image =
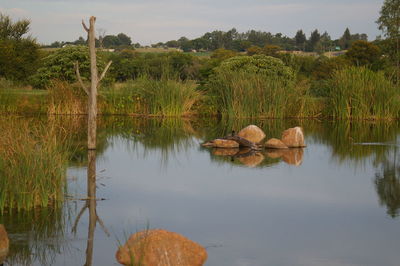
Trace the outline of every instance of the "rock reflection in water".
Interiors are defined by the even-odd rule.
[[[302,164],[304,151],[303,148],[293,148],[291,149],[270,150],[267,150],[266,155],[271,158],[275,159],[278,158],[282,158],[283,161],[288,164],[292,165],[299,166]]]
[[[238,161],[243,165],[251,168],[263,165],[264,163],[267,165],[271,165],[270,161],[266,162],[266,158],[273,159],[282,159],[282,161],[290,165],[298,166],[302,165],[304,150],[303,148],[279,149],[268,149],[265,151],[256,151],[249,149],[245,149],[233,148],[229,149],[221,148],[214,148],[211,153],[216,156],[227,157],[231,158],[230,162],[234,162]]]

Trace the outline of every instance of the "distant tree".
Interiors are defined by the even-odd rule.
[[[104,47],[108,48],[115,47],[121,45],[120,41],[118,37],[114,35],[106,35],[103,39],[103,43]]]
[[[81,36],[73,43],[76,45],[86,45],[86,40]]]
[[[333,43],[329,34],[325,31],[321,36],[319,42],[316,44],[315,51],[319,53],[319,54],[323,54],[325,52],[330,50],[333,45]]]
[[[131,38],[127,36],[127,35],[123,33],[119,33],[117,36],[119,40],[120,45],[125,46],[129,46],[133,43],[132,42]]]
[[[186,37],[182,37],[178,40],[179,46],[184,52],[190,52],[193,48],[191,41],[187,38]]]
[[[297,48],[304,51],[305,49],[305,45],[307,40],[306,36],[302,30],[298,30],[295,36],[295,41]]]
[[[106,29],[100,28],[97,29],[98,36],[98,40],[100,49],[103,49],[104,48],[103,41],[104,38],[106,33]]]
[[[321,37],[321,36],[317,29],[315,29],[311,34],[310,38],[308,42],[308,51],[315,51],[316,46],[319,41],[320,41]]]
[[[169,41],[165,43],[167,47],[174,48],[178,48],[179,46],[179,42],[175,40],[170,40],[172,41]]]
[[[352,37],[351,36],[350,30],[347,27],[346,29],[342,36],[339,40],[339,45],[340,43],[341,48],[346,50],[347,49],[351,46]]]
[[[395,62],[397,71],[397,82],[400,83],[400,53],[399,55],[400,49],[400,0],[385,0],[382,7],[380,11],[380,16],[377,22],[380,30],[382,30],[384,34],[387,38],[392,48],[388,50],[390,58]],[[396,51],[394,52],[390,52],[391,51]]]
[[[30,75],[32,75],[36,70],[38,66],[39,56],[39,47],[34,39],[29,36],[24,37],[29,31],[30,21],[25,19],[13,22],[10,17],[1,13],[0,14],[0,76],[9,79],[21,81],[26,81]]]
[[[232,42],[232,49],[236,51],[242,51],[240,52],[247,51],[245,50],[251,46],[251,42],[247,40],[245,40],[237,39]]]
[[[367,65],[371,65],[375,63],[379,60],[380,56],[380,51],[379,47],[369,42],[361,40],[358,40],[353,43],[350,49],[347,50],[346,56],[348,59],[356,65],[361,66]]]
[[[19,20],[15,22],[12,21],[10,17],[1,13],[0,14],[0,39],[3,40],[19,40],[23,37],[22,36],[28,33],[30,29],[29,27],[30,25],[30,21],[26,19]]]

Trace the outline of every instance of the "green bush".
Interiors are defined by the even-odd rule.
[[[51,80],[60,80],[72,83],[77,81],[77,79],[74,66],[75,62],[79,62],[80,73],[84,81],[89,80],[90,74],[90,60],[88,47],[84,46],[71,46],[63,48],[57,50],[53,53],[42,59],[42,66],[32,78],[32,85],[36,88],[45,88],[51,85]],[[97,63],[98,71],[101,73],[105,66],[105,60],[99,54],[97,57]]]

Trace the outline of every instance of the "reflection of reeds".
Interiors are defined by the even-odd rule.
[[[343,121],[329,122],[324,122],[322,127],[313,133],[313,140],[318,143],[322,143],[331,147],[333,159],[334,157],[340,162],[350,161],[363,164],[370,157],[376,163],[386,160],[387,154],[392,146],[384,144],[396,142],[396,137],[399,132],[399,125],[396,121],[388,122],[381,122],[363,121],[353,122],[346,120]],[[362,143],[381,143],[384,145],[357,145]]]
[[[50,208],[36,208],[31,210],[17,211],[16,210],[4,212],[1,216],[0,223],[4,223],[8,231],[11,242],[10,252],[7,257],[7,265],[31,265],[35,262],[41,265],[54,265],[56,255],[60,254],[66,249],[64,240],[64,228],[65,222],[63,208]]]
[[[4,209],[31,209],[37,206],[59,205],[62,201],[66,170],[68,159],[67,152],[62,140],[56,135],[56,129],[37,122],[22,119],[8,118],[1,118],[0,123],[0,166],[0,211],[4,211]]]

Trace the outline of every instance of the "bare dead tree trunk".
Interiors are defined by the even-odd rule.
[[[104,77],[112,62],[111,61],[108,63],[99,79],[98,75],[97,64],[96,60],[95,35],[95,25],[96,17],[92,16],[89,21],[89,29],[83,21],[82,22],[83,27],[88,34],[88,41],[90,57],[91,73],[91,85],[89,91],[85,86],[81,78],[79,71],[79,66],[77,61],[75,65],[77,77],[82,87],[88,95],[88,110],[87,108],[88,116],[88,149],[92,150],[96,149],[96,134],[97,126],[96,122],[97,116],[97,89],[101,81]]]

